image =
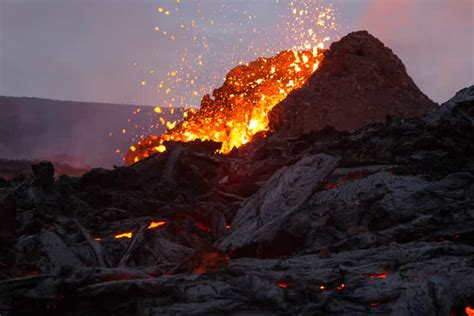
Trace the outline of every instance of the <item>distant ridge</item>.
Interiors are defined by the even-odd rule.
[[[20,99],[24,101],[46,101],[54,103],[60,103],[64,105],[73,105],[71,106],[80,105],[90,105],[92,104],[100,106],[116,106],[129,108],[132,107],[153,107],[153,105],[143,105],[145,104],[140,105],[132,103],[115,103],[111,102],[91,101],[79,101],[69,100],[55,99],[38,97],[22,96],[14,96],[0,95],[0,100],[1,98],[12,99]]]
[[[62,162],[79,168],[90,167],[110,167],[122,164],[121,157],[114,152],[119,148],[123,153],[131,145],[133,136],[143,128],[146,135],[149,127],[158,123],[158,117],[153,111],[153,107],[111,103],[66,101],[29,97],[18,97],[0,96],[0,158],[11,159],[25,159],[30,160],[47,159]],[[177,110],[173,115],[164,107],[161,115],[168,120],[179,119],[181,114]],[[160,124],[153,133],[162,133],[165,128]],[[135,115],[132,113],[139,108],[140,112]],[[126,134],[121,133],[122,129],[126,129]],[[113,136],[108,136],[111,131]]]

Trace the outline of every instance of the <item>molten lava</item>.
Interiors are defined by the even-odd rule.
[[[474,308],[472,308],[469,306],[468,305],[465,309],[466,314],[469,316],[474,316]]]
[[[187,142],[195,140],[212,141],[222,143],[220,153],[228,153],[233,149],[249,142],[256,133],[269,130],[269,124],[268,113],[293,90],[301,87],[316,69],[323,57],[322,44],[309,51],[300,51],[292,50],[282,52],[272,58],[260,58],[248,64],[236,67],[229,72],[222,87],[214,90],[212,99],[209,95],[203,96],[200,110],[190,110],[185,113],[183,121],[178,124],[170,124],[168,129],[162,136],[151,136],[131,146],[125,158],[125,163],[129,165],[146,158],[155,153],[166,151],[165,141]]]
[[[345,286],[345,285],[346,284],[343,283],[339,284],[336,288],[336,290],[340,292],[344,290]]]
[[[372,279],[385,279],[387,277],[388,273],[386,272],[381,272],[383,273],[375,274],[369,274],[369,276],[368,277]]]
[[[153,221],[148,225],[147,230],[150,230],[164,225],[167,223],[164,221]]]

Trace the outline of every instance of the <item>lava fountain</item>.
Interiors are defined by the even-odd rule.
[[[181,96],[171,95],[179,82],[186,87],[184,94],[191,91],[195,97],[201,91],[202,98],[199,110],[190,108],[185,111],[181,122],[167,122],[160,116],[160,123],[168,128],[163,135],[140,136],[135,144],[131,146],[124,158],[126,165],[130,165],[157,153],[166,151],[165,141],[186,142],[197,140],[222,143],[218,153],[225,154],[251,141],[252,137],[259,132],[269,131],[268,113],[292,91],[301,87],[318,67],[323,57],[324,43],[330,40],[327,32],[336,29],[334,11],[333,7],[326,7],[311,0],[290,1],[287,9],[279,19],[281,23],[278,27],[277,34],[284,46],[291,48],[277,53],[271,48],[275,42],[275,30],[270,34],[262,33],[254,28],[252,35],[258,37],[260,45],[251,44],[250,48],[254,50],[255,56],[274,56],[272,57],[261,57],[244,65],[233,53],[220,57],[208,49],[208,44],[206,40],[201,46],[206,48],[206,54],[212,56],[212,63],[219,66],[223,60],[231,59],[230,65],[241,65],[234,68],[226,75],[224,83],[210,95],[205,93],[208,89],[197,89],[196,84],[199,78],[196,71],[188,72],[189,61],[197,58],[183,57],[184,64],[177,68],[183,71],[170,71],[167,84],[160,80],[159,89],[164,91],[164,95],[172,98],[167,103],[172,111],[174,105]],[[197,57],[199,69],[209,77],[216,77],[211,73],[212,66],[207,72],[203,68],[203,54],[199,45],[186,52],[200,52]],[[186,22],[180,27],[194,35],[198,24],[193,19],[190,29],[186,29]],[[160,7],[159,12],[166,15],[162,18],[167,20],[166,10]],[[203,32],[215,26],[211,18],[211,25],[207,25]],[[231,27],[239,31],[240,27],[220,25],[221,28]],[[161,107],[155,107],[155,113],[161,113]],[[249,37],[248,33],[237,35],[238,37]],[[223,6],[223,12],[229,10],[228,6]],[[180,12],[177,7],[170,11]],[[162,31],[162,27],[155,27],[156,30]],[[256,17],[249,16],[249,20]],[[206,20],[201,17],[200,21]]]
[[[260,58],[250,63],[236,67],[229,72],[222,87],[213,91],[213,96],[205,95],[201,102],[201,107],[198,111],[191,109],[184,113],[184,120],[175,126],[171,126],[162,136],[150,136],[130,147],[124,162],[129,165],[144,159],[157,152],[162,152],[166,150],[164,141],[187,142],[195,140],[218,142],[222,144],[219,152],[224,154],[249,142],[256,133],[269,130],[268,113],[293,90],[301,87],[317,68],[323,57],[323,43],[310,50],[302,51],[292,50],[284,51],[271,58]]]

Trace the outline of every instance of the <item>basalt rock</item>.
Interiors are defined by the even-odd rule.
[[[312,131],[318,131],[330,125],[338,130],[354,130],[373,122],[384,122],[387,115],[395,115],[407,118],[419,116],[433,109],[437,105],[421,92],[407,73],[405,67],[399,58],[380,41],[365,31],[360,31],[349,34],[336,42],[324,53],[324,57],[319,67],[302,88],[294,91],[270,112],[270,125],[272,130],[285,137],[297,137]]]
[[[220,314],[239,315],[305,315],[312,314],[365,315],[374,313],[392,315],[462,315],[468,306],[474,307],[474,170],[473,86],[463,90],[437,110],[422,117],[407,119],[393,116],[384,123],[373,124],[353,132],[342,132],[328,128],[291,140],[274,135],[261,138],[229,156],[215,155],[211,143],[169,144],[169,151],[133,165],[112,170],[97,169],[80,178],[60,177],[48,183],[41,200],[28,195],[39,183],[28,178],[9,181],[0,189],[0,203],[5,216],[15,216],[17,220],[1,225],[4,238],[1,243],[0,313],[8,314],[101,315],[105,314],[186,315]],[[150,228],[150,222],[164,221],[162,226]],[[126,231],[129,237],[115,238]]]

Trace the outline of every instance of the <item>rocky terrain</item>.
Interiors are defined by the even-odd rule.
[[[474,305],[474,85],[461,90],[450,100],[431,111],[433,104],[421,94],[402,90],[393,98],[410,101],[408,118],[390,114],[383,122],[369,124],[371,116],[359,130],[342,131],[329,126],[284,137],[280,124],[274,133],[256,136],[253,141],[227,155],[215,154],[221,144],[209,142],[166,143],[167,150],[128,167],[117,167],[113,170],[93,169],[81,177],[54,177],[54,166],[46,161],[33,165],[33,176],[0,182],[0,314],[5,315],[31,314],[76,315],[366,315],[465,315]],[[359,106],[355,97],[353,107]]]

